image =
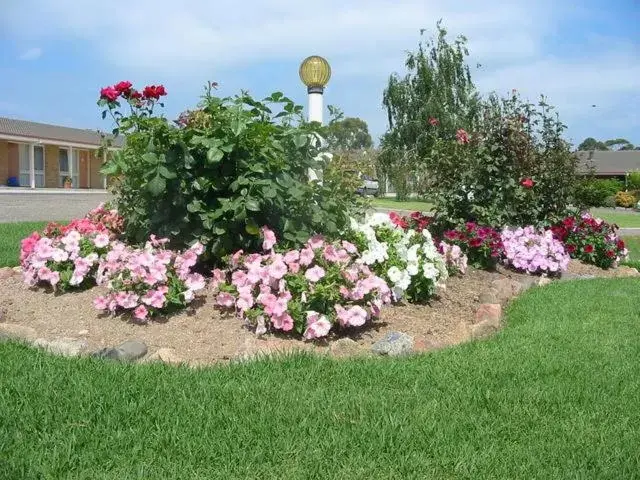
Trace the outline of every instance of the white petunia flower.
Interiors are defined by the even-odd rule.
[[[439,271],[438,270],[433,264],[429,263],[424,263],[423,268],[424,277],[434,281],[438,278]]]
[[[408,272],[410,276],[414,276],[418,274],[419,268],[418,263],[409,263],[407,266],[407,272]]]
[[[388,269],[387,274],[389,280],[395,284],[396,284],[403,278],[403,274],[401,270],[397,267],[396,266],[392,266],[392,267]]]
[[[407,256],[407,261],[410,262],[417,262],[418,260],[418,250],[420,246],[419,244],[415,244],[408,249]]]

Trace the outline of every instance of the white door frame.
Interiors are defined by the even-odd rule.
[[[41,176],[42,178],[42,187],[46,186],[45,185],[46,155],[44,145],[35,144],[31,143],[32,144],[19,144],[19,150],[18,154],[19,158],[19,178],[24,175],[29,175],[29,184],[30,188],[35,189],[36,187],[36,175]],[[42,150],[42,157],[43,161],[41,170],[36,170],[35,165],[35,150],[36,146]],[[25,150],[28,163],[28,169],[23,168],[23,163],[25,159]]]

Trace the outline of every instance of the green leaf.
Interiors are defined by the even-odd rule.
[[[305,134],[298,134],[300,135],[295,135],[293,140],[296,147],[300,149],[307,145],[308,140],[308,136]]]
[[[248,234],[256,236],[259,234],[260,230],[258,226],[253,219],[247,219],[247,224],[246,222],[245,229]]]
[[[152,180],[148,182],[147,187],[150,193],[154,196],[158,196],[163,193],[166,189],[166,181],[160,175],[156,175]]]
[[[175,172],[172,172],[168,170],[165,166],[162,165],[158,167],[158,174],[167,179],[175,179],[177,176]]]
[[[259,164],[255,163],[249,166],[249,168],[252,172],[261,173],[265,173],[265,170],[263,166]]]
[[[252,211],[260,211],[260,205],[258,201],[254,199],[251,198],[246,200],[246,209]]]
[[[245,125],[244,119],[239,116],[237,117],[232,119],[231,122],[231,129],[233,133],[236,137],[240,135],[246,128],[246,123]]]
[[[145,162],[149,164],[154,165],[158,163],[158,157],[155,153],[151,152],[148,152],[144,154],[143,153],[142,158]]]
[[[216,163],[220,161],[224,156],[224,152],[223,152],[219,149],[217,147],[213,147],[208,150],[207,155],[207,159],[209,163]]]
[[[194,200],[188,204],[187,205],[187,210],[192,213],[202,211],[202,203],[201,201],[196,199],[197,200]]]

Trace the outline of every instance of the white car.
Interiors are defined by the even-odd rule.
[[[376,179],[367,175],[360,174],[360,179],[363,181],[362,186],[357,189],[357,193],[364,196],[371,195],[376,196],[379,191],[379,184],[378,179]]]

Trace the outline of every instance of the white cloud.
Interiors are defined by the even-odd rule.
[[[580,122],[585,108],[595,103],[605,112],[615,112],[617,122],[637,122],[637,94],[630,100],[639,73],[637,45],[590,34],[587,27],[589,20],[611,14],[577,2],[560,2],[552,0],[468,0],[455,2],[444,0],[326,0],[314,3],[301,3],[297,0],[215,0],[185,0],[181,2],[158,2],[154,0],[111,0],[106,13],[103,2],[95,0],[26,0],[3,6],[0,28],[23,40],[43,42],[58,39],[79,41],[93,52],[107,68],[126,70],[133,75],[172,80],[175,85],[193,84],[194,79],[230,77],[239,70],[247,73],[250,66],[272,62],[296,62],[310,54],[322,54],[332,62],[334,76],[330,102],[345,107],[349,114],[365,116],[377,134],[384,130],[384,116],[380,111],[381,93],[390,72],[404,69],[405,50],[417,47],[419,28],[432,29],[439,18],[453,35],[463,33],[468,37],[473,66],[477,61],[484,66],[474,76],[481,89],[503,92],[516,88],[534,100],[543,91],[557,105],[567,122]],[[551,55],[550,48],[565,48],[558,40],[573,34],[581,48],[569,53]]]
[[[39,58],[42,54],[42,49],[37,47],[35,47],[27,50],[22,53],[19,57],[22,60],[35,60]]]

